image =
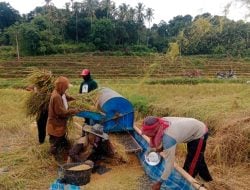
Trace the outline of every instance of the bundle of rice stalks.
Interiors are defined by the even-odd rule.
[[[50,71],[43,69],[34,69],[29,75],[26,80],[27,80],[28,83],[35,86],[39,92],[48,92],[49,90],[51,93],[54,88],[54,84],[55,78]]]
[[[80,109],[78,110],[87,111],[100,112],[100,109],[98,107],[98,101],[100,93],[101,88],[94,90],[88,93],[84,93],[78,96],[77,96],[75,101],[70,102],[70,106],[76,108]]]
[[[26,111],[26,115],[31,117],[36,116],[34,117],[39,117],[39,116],[42,112],[46,112],[48,110],[48,106],[50,99],[50,94],[43,93],[43,94],[38,93],[34,92],[31,92],[27,98],[25,102]]]
[[[26,100],[25,103],[26,112],[27,116],[34,116],[39,117],[39,115],[43,112],[47,111],[50,99],[51,92],[53,91],[54,87],[54,83],[55,79],[51,72],[46,70],[34,69],[31,73],[26,79],[29,85],[33,86],[33,90],[29,95]]]

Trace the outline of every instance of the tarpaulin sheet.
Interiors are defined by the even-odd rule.
[[[159,180],[164,170],[165,160],[161,158],[161,162],[157,165],[155,166],[151,166],[146,163],[144,155],[149,146],[146,140],[140,135],[135,131],[133,132],[131,132],[131,134],[136,140],[141,147],[142,147],[143,151],[138,153],[137,154],[140,160],[141,164],[142,164],[147,175],[154,181],[155,181]],[[183,177],[182,176],[177,170],[173,169],[168,179],[162,183],[161,190],[195,190],[193,186]]]

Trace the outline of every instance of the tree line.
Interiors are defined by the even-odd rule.
[[[37,7],[29,13],[21,15],[8,3],[0,2],[0,45],[3,46],[13,45],[21,55],[43,55],[59,53],[96,51],[118,51],[124,54],[132,52],[166,52],[175,50],[179,54],[186,55],[209,54],[229,54],[235,56],[243,56],[250,55],[250,23],[242,21],[234,21],[229,19],[224,16],[214,16],[209,13],[205,13],[194,17],[187,15],[183,16],[179,15],[167,22],[162,20],[159,24],[151,24],[154,17],[154,10],[151,8],[146,8],[143,3],[139,3],[134,7],[124,3],[118,6],[111,0],[85,0],[78,2],[71,0],[65,4],[65,8],[59,9],[53,5],[53,0],[45,0],[45,5],[41,7]]]

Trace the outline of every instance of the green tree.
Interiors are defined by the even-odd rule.
[[[74,4],[72,0],[73,5],[72,6],[72,7],[74,11],[75,19],[75,33],[74,31],[75,35],[75,40],[77,44],[79,40],[78,33],[78,17],[81,6],[82,5],[78,2],[74,2]]]
[[[91,29],[92,27],[93,20],[95,17],[95,12],[98,7],[99,3],[99,1],[97,0],[84,0],[83,4],[88,17],[90,18],[91,22]]]
[[[99,19],[101,20],[97,20],[94,22],[92,36],[94,43],[98,49],[103,50],[111,50],[113,47],[115,43],[115,40],[113,36],[115,29],[113,22],[109,19]]]
[[[192,16],[188,15],[182,16],[178,15],[180,16],[177,16],[170,20],[168,24],[166,29],[167,31],[167,35],[170,37],[176,37],[179,33],[181,31],[185,28],[191,25],[192,23]]]
[[[20,51],[22,55],[37,55],[39,54],[40,42],[40,37],[39,30],[31,24],[29,23],[25,23],[20,25],[19,39],[20,43]]]
[[[145,13],[144,15],[145,5],[144,7],[143,3],[138,3],[136,7],[136,19],[138,26],[137,24],[138,28],[138,42],[136,42],[140,45],[143,40],[144,33],[143,33],[144,31],[142,30],[146,27],[144,27],[144,23]]]
[[[148,22],[149,26],[147,27],[151,28],[151,24],[152,20],[154,17],[153,18],[154,12],[155,11],[151,8],[147,8],[146,10],[146,14],[145,17]]]
[[[207,47],[208,45],[206,39],[209,38],[212,31],[212,25],[208,19],[203,18],[199,18],[195,20],[190,27],[187,27],[184,31],[183,35],[181,38],[182,45],[181,43],[180,45],[184,54],[197,54],[201,53],[205,54],[209,53],[209,51]]]
[[[113,14],[115,9],[115,5],[113,1],[109,0],[103,0],[99,3],[101,4],[101,8],[106,12],[106,18],[108,18],[106,19],[111,18],[112,14]]]
[[[130,7],[128,11],[128,20],[131,21],[135,21],[136,10],[134,8]]]
[[[129,5],[128,5],[124,3],[120,5],[118,9],[119,9],[118,15],[118,19],[122,21],[124,21],[128,20],[127,17],[128,19],[128,15]]]
[[[145,13],[144,15],[145,5],[144,7],[143,3],[138,3],[136,7],[136,19],[138,23],[143,24],[144,23]]]
[[[19,27],[18,23],[13,24],[12,26],[8,28],[6,32],[7,34],[10,38],[10,40],[12,43],[16,48],[17,60],[20,60],[20,56],[19,41]]]
[[[0,34],[2,30],[3,32],[3,29],[8,27],[15,23],[15,22],[19,21],[21,17],[20,18],[19,12],[12,7],[9,3],[1,2],[0,3]]]

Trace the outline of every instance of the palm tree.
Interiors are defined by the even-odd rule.
[[[100,3],[102,7],[103,10],[106,10],[106,18],[109,18],[112,11],[113,8],[114,10],[114,2],[110,0],[102,0]]]
[[[66,2],[68,3],[65,3],[65,7],[67,12],[69,12],[70,8],[70,3]]]
[[[144,12],[145,6],[144,7],[143,3],[138,3],[136,7],[136,18],[138,25],[138,44],[142,43],[141,42],[141,38],[143,29],[143,25],[145,16],[143,12]]]
[[[81,4],[82,3],[76,2],[73,3],[73,0],[70,1],[74,4],[72,4],[72,9],[74,10],[75,14],[75,18],[76,30],[75,28],[76,32],[75,30],[76,34],[75,32],[76,38],[76,43],[78,43],[78,14]]]
[[[120,20],[125,21],[127,19],[128,15],[128,11],[129,5],[128,5],[124,3],[119,6],[119,11],[118,16]]]
[[[46,6],[45,4],[47,11],[48,18],[49,22],[49,32],[51,27],[50,25],[52,24],[50,24],[52,19],[52,15],[51,4],[49,4],[53,1],[51,0],[45,0]]]
[[[85,11],[87,12],[88,17],[90,17],[91,21],[91,29],[92,27],[93,20],[95,16],[95,11],[98,7],[99,2],[97,1],[99,0],[84,0],[83,4],[84,4]]]
[[[128,13],[128,20],[132,21],[136,20],[135,19],[136,10],[134,8],[130,7]]]
[[[136,12],[137,22],[141,24],[143,24],[145,16],[143,12],[145,8],[146,7],[142,4],[144,3],[138,3],[136,7]]]
[[[46,5],[47,7],[50,6],[50,2],[53,0],[45,0]]]
[[[64,44],[65,42],[64,34],[65,32],[65,28],[67,24],[68,18],[69,20],[69,15],[68,10],[69,12],[69,7],[68,5],[68,9],[64,10],[65,9],[57,10],[57,12],[54,22],[55,20],[55,24],[57,24],[57,26],[60,30],[63,42]]]
[[[149,28],[150,30],[152,20],[154,17],[153,18],[154,12],[153,14],[154,10],[152,8],[148,8],[146,9],[146,13],[145,17],[147,20],[149,24]]]
[[[155,11],[151,8],[147,8],[146,10],[146,14],[145,17],[147,20],[149,24],[149,34],[151,32],[151,24],[153,17],[153,11]],[[147,45],[148,47],[149,39],[149,35],[148,33],[147,35]]]

